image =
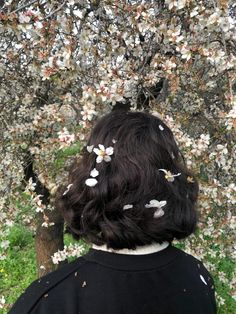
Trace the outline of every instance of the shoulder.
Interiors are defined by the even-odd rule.
[[[52,272],[33,282],[24,292],[18,299],[8,314],[26,314],[33,313],[32,310],[42,297],[47,295],[51,290],[64,281],[73,273],[80,269],[87,262],[83,257],[79,257],[79,258],[72,262],[62,267],[57,270]]]
[[[185,269],[186,273],[188,272],[192,273],[197,274],[197,275],[205,285],[209,286],[211,290],[214,290],[214,281],[212,276],[203,262],[198,258],[188,253],[183,250],[176,247],[175,246],[175,250],[177,250],[179,254],[179,256],[181,260],[181,266]]]

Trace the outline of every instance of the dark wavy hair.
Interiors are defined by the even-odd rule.
[[[185,238],[195,231],[198,217],[195,207],[198,194],[198,185],[197,181],[186,167],[184,159],[177,145],[170,129],[157,117],[151,114],[142,112],[111,112],[103,117],[97,122],[90,135],[87,145],[97,147],[100,143],[106,147],[114,146],[114,152],[110,162],[95,163],[97,155],[92,150],[90,154],[85,146],[82,150],[81,160],[75,162],[71,168],[68,181],[72,185],[68,192],[63,194],[66,188],[60,189],[60,196],[57,201],[57,205],[61,211],[67,223],[69,230],[76,239],[82,238],[87,242],[99,245],[106,244],[108,248],[119,249],[125,248],[134,249],[138,246],[150,244],[154,242],[172,241],[174,238],[179,239]],[[150,200],[167,201],[163,209],[165,214],[158,218],[154,218],[155,208],[146,208],[145,206]],[[85,184],[86,179],[90,177],[90,171],[95,168],[99,171],[98,182],[94,187],[90,187]],[[164,172],[158,169],[166,169],[173,174],[182,173],[175,177],[173,183],[166,179]],[[124,210],[123,205],[132,204],[132,208]]]

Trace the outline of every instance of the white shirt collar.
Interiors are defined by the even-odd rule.
[[[105,251],[120,254],[141,255],[154,253],[162,250],[169,246],[169,242],[168,241],[164,241],[162,244],[156,243],[148,244],[150,245],[138,246],[135,250],[124,248],[126,249],[115,250],[111,248],[107,248],[107,245],[104,244],[104,245],[99,246],[95,244],[91,244],[93,249]]]

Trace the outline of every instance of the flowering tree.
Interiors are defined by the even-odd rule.
[[[148,0],[113,1],[109,0],[89,0],[47,1],[43,0],[21,1],[1,1],[0,26],[1,39],[0,52],[0,142],[1,165],[0,170],[0,219],[1,229],[0,258],[4,258],[8,244],[7,235],[15,220],[36,231],[37,262],[40,275],[53,269],[53,264],[65,259],[67,255],[78,251],[78,247],[63,248],[63,220],[54,208],[55,195],[58,185],[66,179],[67,167],[72,159],[78,157],[81,146],[96,117],[115,108],[125,107],[130,110],[145,109],[157,114],[170,126],[187,159],[187,163],[199,177],[201,194],[199,202],[200,222],[200,232],[185,241],[185,250],[203,260],[212,272],[217,271],[217,266],[210,261],[218,250],[220,259],[225,257],[236,258],[232,244],[236,222],[234,209],[236,187],[233,181],[235,174],[233,167],[235,147],[236,89],[236,31],[235,8],[231,0]],[[234,294],[232,281],[221,274],[222,281],[226,281]],[[218,295],[219,305],[225,301]]]

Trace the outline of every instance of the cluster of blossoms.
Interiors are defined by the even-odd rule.
[[[59,140],[62,144],[60,147],[60,149],[65,147],[66,146],[71,146],[69,145],[75,141],[75,136],[74,134],[70,134],[68,130],[64,127],[62,131],[58,132],[58,136]]]
[[[94,152],[97,156],[96,159],[96,163],[100,163],[104,160],[105,162],[109,162],[111,161],[111,157],[109,156],[113,155],[114,149],[112,146],[105,148],[104,145],[100,144],[99,143],[98,148],[94,148],[94,146],[92,145],[87,147],[88,152],[90,153]],[[91,178],[86,179],[85,184],[90,187],[94,187],[98,182],[96,178],[99,174],[99,172],[95,167],[90,173]]]
[[[153,216],[154,218],[158,218],[162,217],[165,213],[162,208],[162,207],[166,206],[167,202],[166,200],[159,201],[154,199],[149,202],[149,203],[145,205],[145,208],[156,208],[156,209]],[[179,176],[182,174],[180,173],[176,174],[172,174],[169,170],[163,169],[157,169],[160,171],[164,172],[165,176],[165,179],[169,182],[173,182],[175,177]],[[133,209],[133,204],[127,204],[123,206],[123,210]]]
[[[43,219],[43,223],[41,225],[42,227],[46,227],[47,228],[54,225],[55,223],[49,219],[48,214],[47,216],[46,211],[51,211],[54,209],[48,204],[49,205],[44,204],[42,199],[43,197],[43,195],[37,194],[35,190],[36,186],[36,183],[32,181],[34,180],[31,178],[30,178],[27,185],[25,189],[25,194],[29,197],[28,200],[32,207],[32,209],[34,209],[36,213],[40,213],[41,214]],[[30,220],[29,218],[29,223],[31,219],[32,221],[32,216]]]
[[[14,224],[14,215],[12,215],[12,211],[11,210],[11,215],[7,214],[4,210],[4,209],[6,205],[6,199],[4,198],[3,197],[0,201],[0,227],[1,225],[0,234],[0,261],[3,260],[5,260],[7,256],[7,249],[9,248],[10,242],[8,239],[8,237],[10,233],[11,228]]]
[[[69,244],[69,246],[65,246],[63,250],[57,252],[52,256],[52,260],[54,264],[58,264],[60,262],[64,261],[68,258],[73,257],[78,257],[82,255],[84,251],[84,247],[82,245],[76,244]]]

